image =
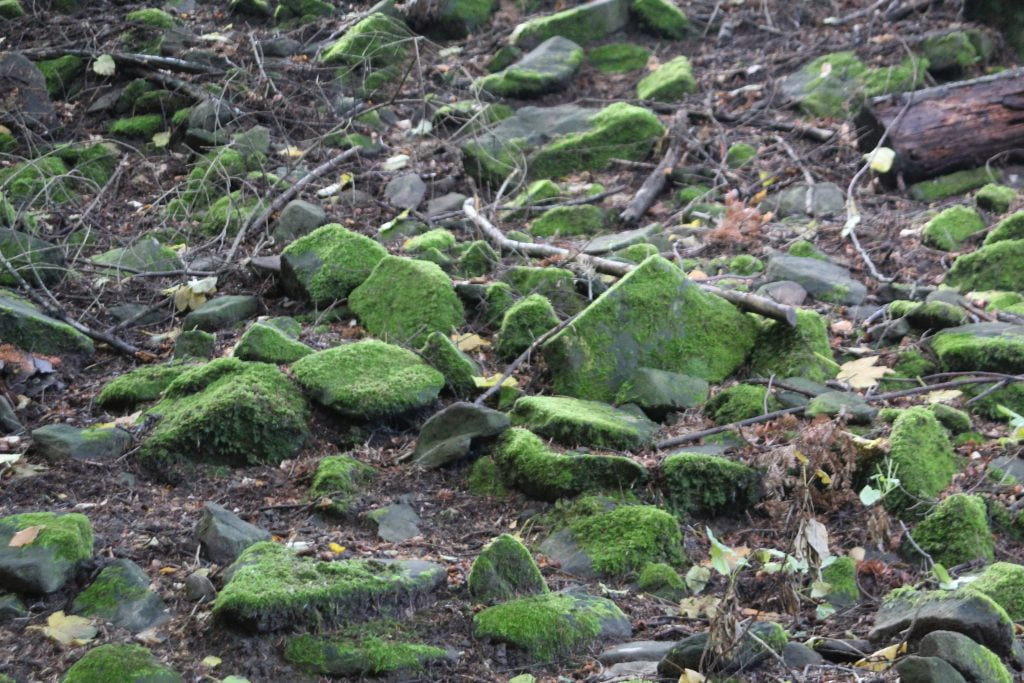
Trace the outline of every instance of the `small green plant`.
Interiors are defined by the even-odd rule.
[[[864,486],[859,493],[859,497],[862,503],[865,507],[869,507],[881,500],[887,495],[900,487],[900,481],[896,476],[898,468],[898,464],[887,459],[885,472],[877,472],[870,477],[871,481],[876,485],[869,484]]]

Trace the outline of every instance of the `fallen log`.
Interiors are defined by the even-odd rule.
[[[971,80],[956,82],[893,96],[888,95],[875,98],[868,102],[857,117],[858,143],[863,153],[873,150],[885,134],[884,145],[896,151],[896,160],[890,172],[882,177],[884,183],[894,183],[898,174],[907,183],[913,183],[958,170],[983,166],[995,156],[1008,150],[1024,147],[1024,67]]]

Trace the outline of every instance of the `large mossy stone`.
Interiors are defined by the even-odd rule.
[[[313,353],[312,349],[290,337],[273,325],[257,322],[252,325],[242,336],[233,352],[234,356],[247,361],[255,361],[276,364],[288,364]]]
[[[229,569],[230,578],[215,600],[212,610],[217,617],[247,630],[261,633],[285,629],[308,629],[364,621],[371,618],[393,614],[425,600],[426,596],[445,581],[448,573],[443,566],[421,561],[346,560],[327,562],[296,556],[294,552],[279,544],[264,542],[248,547]]]
[[[427,336],[426,341],[420,353],[429,364],[440,372],[445,378],[447,388],[458,396],[464,396],[476,391],[476,383],[474,378],[482,376],[482,371],[478,363],[458,348],[456,344],[446,335],[439,332],[434,332]]]
[[[1008,562],[997,562],[990,565],[975,579],[965,586],[965,590],[979,592],[991,598],[1005,610],[1010,618],[1015,621],[1024,620],[1024,566]]]
[[[213,332],[231,328],[249,318],[256,316],[260,307],[259,298],[249,295],[227,295],[211,299],[184,317],[182,324],[183,330],[197,329],[208,332]]]
[[[679,411],[696,408],[704,404],[708,399],[710,387],[706,380],[677,373],[651,368],[639,367],[620,385],[614,401],[618,405],[633,404],[639,407],[653,420],[663,420],[670,411]]]
[[[742,463],[718,456],[700,453],[680,452],[668,456],[663,463],[663,490],[668,503],[674,510],[687,515],[742,515],[759,501],[761,490],[761,477],[758,471]]]
[[[464,309],[451,280],[436,264],[421,260],[387,256],[378,263],[367,279],[349,294],[349,305],[369,332],[391,342],[407,344],[417,347],[424,343],[429,334],[436,331],[446,334],[461,325],[464,319]]]
[[[119,683],[183,683],[182,675],[163,665],[146,647],[130,644],[107,644],[98,646],[90,650],[70,668],[61,680],[61,683],[111,683],[115,680]]]
[[[94,427],[82,429],[66,424],[57,423],[43,426],[32,431],[32,437],[35,449],[48,461],[55,462],[68,459],[97,462],[109,462],[123,455],[130,447],[132,443],[131,433],[119,428]]]
[[[175,379],[197,365],[173,361],[168,363],[141,366],[107,382],[96,398],[97,404],[108,410],[128,412],[140,404],[156,400]]]
[[[583,649],[601,640],[619,640],[628,638],[632,631],[629,620],[613,602],[604,598],[564,593],[549,593],[542,595],[520,598],[483,610],[473,617],[473,632],[475,637],[510,644],[529,654],[533,659],[546,662],[577,654]]]
[[[344,345],[316,353],[299,360],[291,368],[298,383],[321,404],[347,417],[369,419],[390,417],[427,406],[435,400],[445,383],[444,376],[422,361],[416,354],[397,346],[374,340],[369,340]]]
[[[47,241],[20,231],[0,227],[0,252],[21,278],[34,285],[39,283],[50,285],[60,280],[66,272],[63,253],[59,247]],[[19,284],[6,269],[0,269],[0,285],[14,285]]]
[[[796,328],[783,321],[772,321],[765,326],[759,334],[750,358],[750,368],[752,373],[763,376],[792,377],[801,377],[818,382],[824,382],[835,377],[839,369],[838,364],[833,361],[828,332],[827,320],[817,313],[809,310],[798,310]]]
[[[883,500],[888,511],[903,515],[921,517],[923,512],[918,505],[913,512],[910,508],[920,501],[933,499],[949,486],[958,468],[956,457],[946,431],[932,411],[920,406],[902,411],[895,420],[890,435],[890,449],[889,460],[898,473],[901,487],[888,493]],[[882,465],[880,471],[886,471],[886,465]]]
[[[1011,324],[995,322],[991,323],[976,323],[944,329],[931,339],[931,346],[944,368],[949,371],[985,371],[1017,374],[1024,371],[1024,328]]]
[[[637,98],[644,100],[654,100],[660,102],[678,102],[684,99],[686,95],[695,92],[697,88],[697,84],[692,72],[692,67],[688,59],[684,56],[679,56],[663,64],[642,79],[637,85]]]
[[[652,256],[602,294],[576,320],[546,342],[542,348],[545,361],[552,370],[554,390],[558,393],[585,399],[611,401],[624,381],[640,366],[681,373],[714,382],[721,381],[741,366],[753,346],[757,331],[755,323],[725,300],[703,292],[674,265],[660,256]]]
[[[513,428],[503,434],[492,456],[503,485],[521,491],[531,498],[548,501],[571,497],[584,492],[614,491],[627,490],[643,483],[647,478],[647,472],[641,465],[626,457],[610,455],[568,453],[562,454],[549,448],[540,437],[525,429]]]
[[[448,406],[431,417],[423,426],[418,437],[412,460],[419,465],[426,468],[435,468],[460,459],[468,455],[474,443],[498,436],[509,427],[510,421],[508,416],[498,411],[466,402],[457,402]]]
[[[352,26],[337,40],[326,48],[320,56],[320,61],[329,64],[336,64],[361,67],[365,70],[379,69],[397,64],[405,59],[410,49],[412,36],[410,31],[400,20],[381,12],[371,14]]]
[[[560,36],[555,36],[545,41],[501,72],[484,76],[476,82],[476,86],[488,93],[499,96],[525,98],[538,96],[562,89],[566,86],[578,70],[583,60],[583,50],[578,44]]]
[[[921,234],[922,243],[928,246],[945,251],[956,251],[972,235],[985,229],[985,223],[977,211],[969,207],[958,205],[947,208],[932,218],[925,224]]]
[[[630,7],[631,14],[644,31],[658,37],[677,40],[683,39],[687,34],[691,25],[687,16],[679,6],[670,0],[632,0]]]
[[[167,620],[166,605],[162,599],[149,588],[150,580],[144,571],[128,559],[118,559],[100,571],[95,580],[76,597],[72,605],[72,613],[105,620],[134,634]]]
[[[918,547],[929,555],[933,561],[950,567],[978,560],[989,562],[994,561],[994,544],[988,520],[985,500],[978,495],[954,494],[940,502],[914,529],[913,537]],[[916,554],[916,549],[908,550],[912,554]]]
[[[28,352],[62,356],[67,354],[76,355],[86,355],[93,353],[94,347],[91,339],[69,325],[41,313],[35,305],[11,292],[0,288],[0,338]]]
[[[431,663],[440,662],[449,658],[449,651],[438,647],[402,641],[387,640],[372,635],[350,640],[322,637],[311,635],[301,635],[289,639],[284,652],[285,660],[306,671],[337,677],[360,678],[367,676],[398,676],[402,678],[423,671]]]
[[[64,585],[75,565],[92,557],[93,534],[89,519],[82,514],[72,513],[61,515],[49,512],[37,512],[17,514],[0,518],[0,588],[20,593],[39,594],[50,593],[59,589]],[[38,533],[31,542],[18,546],[9,546],[14,534],[30,527],[38,527]]]
[[[490,604],[502,602],[516,598],[547,593],[548,588],[535,561],[528,550],[519,539],[508,534],[502,534],[488,543],[474,561],[468,579],[468,589],[474,600]]]
[[[350,515],[356,508],[361,498],[364,486],[373,480],[377,471],[372,467],[361,462],[352,456],[339,454],[324,457],[318,464],[310,486],[310,498],[317,501],[319,509],[338,516]]]
[[[962,291],[988,291],[995,290],[1018,291],[1024,290],[1024,271],[1017,266],[1024,258],[1024,239],[1011,239],[986,244],[977,250],[957,257],[943,282]]]
[[[216,503],[206,503],[195,531],[203,554],[206,558],[225,567],[235,561],[244,550],[255,543],[271,540],[271,534],[267,531],[243,520],[237,515]]]
[[[388,255],[387,250],[376,241],[349,230],[338,224],[328,224],[318,228],[288,245],[281,254],[281,281],[288,295],[322,304],[347,297],[351,291],[364,282],[379,262]]]
[[[641,413],[618,409],[604,403],[564,397],[528,396],[517,400],[511,415],[514,424],[526,427],[537,434],[550,438],[566,446],[583,446],[621,450],[639,449],[650,445],[659,426]]]
[[[513,304],[504,314],[499,331],[498,343],[495,350],[501,358],[510,361],[531,347],[535,341],[559,324],[559,319],[550,301],[540,294],[532,294]]]
[[[591,0],[591,1],[551,15],[534,18],[516,26],[510,38],[512,44],[525,49],[531,48],[554,36],[562,36],[582,45],[597,41],[626,27],[629,21],[629,0]]]
[[[262,363],[247,363],[235,358],[223,358],[188,370],[168,385],[162,401],[149,410],[148,415],[159,416],[159,421],[141,446],[140,457],[158,466],[174,462],[189,461],[238,466],[257,464],[275,464],[296,454],[307,434],[308,406],[298,388],[274,366]]]
[[[938,657],[948,662],[969,681],[992,683],[1012,683],[1015,679],[997,655],[985,646],[958,632],[937,630],[927,634],[921,640],[918,651],[922,657]]]

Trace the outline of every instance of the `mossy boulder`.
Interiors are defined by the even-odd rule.
[[[350,292],[365,281],[378,263],[388,255],[387,250],[374,240],[349,230],[338,224],[328,224],[318,228],[288,245],[281,254],[281,281],[286,291],[293,297],[307,299],[316,304],[324,304],[347,297]]]
[[[1014,188],[1004,185],[996,183],[989,183],[980,188],[975,194],[974,198],[977,206],[984,210],[999,214],[1006,212],[1017,197],[1017,193]]]
[[[674,568],[667,564],[660,562],[654,562],[646,565],[640,572],[637,579],[637,589],[663,599],[675,602],[681,599],[686,594],[686,587],[682,578]]]
[[[64,256],[60,248],[49,242],[24,232],[6,228],[0,228],[0,252],[22,279],[33,285],[40,283],[47,285],[54,284],[63,278],[66,271]],[[19,284],[5,267],[0,273],[0,285],[12,285]]]
[[[674,265],[660,256],[651,256],[598,297],[576,320],[546,342],[542,348],[544,359],[552,370],[554,390],[558,393],[585,399],[611,401],[619,388],[639,366],[681,373],[710,381],[721,381],[741,366],[756,339],[756,324],[726,301],[703,292]]]
[[[536,433],[568,446],[584,446],[622,450],[639,449],[651,444],[659,427],[640,412],[618,409],[600,402],[583,400],[566,397],[530,396],[518,399],[511,414],[513,424],[524,426]]]
[[[604,598],[564,593],[548,593],[541,595],[521,598],[488,608],[476,614],[473,620],[474,637],[506,643],[526,652],[533,660],[547,662],[577,654],[587,647],[603,639],[622,639],[632,634],[629,620],[613,602]]]
[[[501,277],[510,285],[512,291],[525,297],[535,294],[545,297],[559,314],[564,316],[573,315],[584,308],[585,302],[575,289],[575,274],[566,268],[546,267],[512,266]],[[514,297],[507,296],[507,305],[502,305],[499,312],[495,311],[496,320],[500,322],[503,316],[515,303]]]
[[[890,435],[890,465],[879,468],[883,473],[890,467],[895,467],[895,475],[900,481],[900,487],[888,493],[884,499],[884,504],[888,510],[905,517],[920,517],[923,513],[918,506],[911,510],[919,501],[933,499],[950,485],[953,476],[958,470],[957,460],[945,430],[931,411],[924,407],[917,406],[904,411],[895,419]]]
[[[761,493],[761,475],[754,468],[724,457],[699,453],[681,452],[667,456],[662,466],[663,478],[663,491],[670,506],[680,514],[710,516],[731,514],[742,515],[759,501]]]
[[[436,399],[445,382],[443,375],[426,364],[415,353],[374,339],[348,344],[312,354],[294,363],[291,370],[299,384],[321,404],[347,417],[367,419],[390,417],[427,406]]]
[[[233,356],[248,361],[255,361],[276,364],[288,364],[313,353],[312,349],[290,337],[273,325],[256,322],[241,337],[233,352]]]
[[[439,332],[432,332],[427,338],[420,354],[427,362],[444,376],[447,389],[462,397],[476,391],[476,383],[474,378],[483,375],[480,367],[472,358],[458,348],[456,344],[446,335]]]
[[[378,69],[400,63],[407,57],[411,44],[411,33],[400,20],[380,12],[371,14],[348,29],[343,36],[326,48],[319,59],[326,64],[335,64],[360,67],[365,70]]]
[[[981,62],[983,58],[976,46],[969,32],[961,30],[955,30],[925,37],[917,47],[929,62],[929,70],[935,73],[954,74],[960,73],[965,69]]]
[[[961,326],[969,323],[970,319],[967,313],[960,306],[939,300],[921,302],[904,300],[890,302],[888,311],[893,319],[904,318],[911,327],[918,330],[930,330],[935,331],[947,328]]]
[[[594,235],[601,232],[606,226],[608,219],[606,211],[597,206],[588,204],[556,207],[549,209],[539,216],[530,226],[530,231],[533,235],[541,237],[566,237]]]
[[[627,490],[644,482],[647,478],[647,471],[633,460],[621,456],[570,453],[562,454],[549,448],[540,437],[523,428],[512,428],[504,433],[493,453],[493,460],[503,486],[521,491],[531,498],[548,501],[571,497],[584,492],[614,491]]]
[[[33,512],[11,515],[0,519],[0,588],[19,593],[40,594],[51,593],[63,587],[76,565],[92,557],[93,537],[91,523],[87,517],[79,513],[57,514],[50,512]],[[37,535],[31,542],[15,547],[8,545],[15,533],[31,527],[39,527]]]
[[[479,79],[475,85],[483,91],[497,96],[525,98],[535,97],[562,89],[566,86],[578,70],[583,60],[583,49],[576,43],[560,36],[555,36],[546,40],[516,62],[500,72],[487,75]]]
[[[958,632],[937,630],[927,634],[921,640],[918,651],[922,657],[938,657],[948,662],[968,681],[984,681],[988,683],[1011,683],[1016,679],[1002,662],[1000,657],[987,647],[976,642],[971,638]]]
[[[40,312],[35,305],[8,290],[0,289],[0,337],[7,343],[12,344],[25,351],[53,355],[89,355],[94,351],[94,347],[91,339],[68,324],[49,317]]]
[[[923,83],[928,65],[927,60],[912,56],[896,66],[871,69],[858,59],[853,52],[843,51],[821,56],[813,60],[796,72],[786,77],[782,85],[783,94],[793,102],[808,116],[842,118],[857,111],[865,97],[897,93],[915,89]]]
[[[750,358],[750,368],[752,373],[763,376],[800,377],[819,382],[824,382],[835,377],[840,367],[833,361],[826,319],[814,311],[797,310],[797,323],[795,327],[781,321],[773,321],[765,325],[759,334]]]
[[[548,593],[548,588],[535,561],[526,547],[515,537],[508,534],[502,534],[488,543],[474,561],[468,579],[469,592],[477,602],[493,603],[502,602],[515,598]]]
[[[443,252],[452,249],[456,244],[456,238],[449,230],[442,228],[436,228],[411,238],[403,244],[403,249],[411,253],[420,253],[435,249]]]
[[[367,279],[349,294],[349,305],[369,332],[390,341],[420,346],[430,333],[436,331],[446,334],[463,323],[464,315],[463,306],[455,292],[450,278],[435,264],[424,261],[391,256],[387,256],[378,263]]]
[[[126,559],[118,559],[100,571],[95,580],[77,596],[72,604],[72,613],[101,619],[136,634],[167,619],[166,606],[162,599],[149,588],[150,580],[146,573],[134,563]]]
[[[215,600],[212,610],[215,616],[241,628],[261,633],[285,629],[308,629],[352,623],[395,613],[411,604],[424,602],[428,594],[445,581],[447,573],[443,566],[421,561],[344,560],[328,562],[302,557],[280,544],[261,542],[248,547],[228,570],[230,578]]]
[[[685,38],[691,26],[690,22],[686,14],[674,3],[668,0],[633,0],[630,5],[631,14],[644,31],[658,37],[679,40]]]
[[[959,171],[916,183],[909,188],[909,193],[911,197],[919,201],[932,202],[956,195],[960,195],[982,187],[987,184],[1002,181],[1000,169],[985,167]]]
[[[54,59],[40,61],[36,64],[45,77],[47,90],[51,98],[58,98],[63,97],[73,80],[84,71],[85,61],[80,57],[69,55],[65,55]]]
[[[964,590],[973,591],[986,595],[1002,607],[1013,621],[1019,621],[1024,620],[1024,566],[1007,562],[997,562],[988,566],[977,578],[966,585]]]
[[[151,28],[170,29],[176,27],[176,21],[172,15],[158,8],[143,8],[126,13],[125,18],[126,21],[140,24]]]
[[[143,403],[154,401],[159,398],[164,390],[178,377],[196,365],[179,362],[171,362],[162,364],[141,366],[107,382],[96,398],[97,404],[106,409],[124,412],[128,412]]]
[[[650,56],[650,52],[642,46],[632,43],[612,43],[588,50],[586,56],[589,63],[600,72],[607,73],[622,73],[639,70],[645,67]]]
[[[174,249],[161,245],[155,238],[147,237],[138,240],[129,247],[121,247],[106,251],[91,258],[92,263],[101,266],[108,266],[111,274],[116,277],[128,277],[131,273],[142,272],[157,272],[179,270],[184,266]]]
[[[957,251],[968,237],[985,229],[985,224],[980,215],[975,210],[965,206],[956,205],[945,209],[926,223],[922,232],[922,242],[928,246],[945,251]]]
[[[292,382],[275,367],[269,364],[244,362],[236,358],[222,358],[188,370],[172,381],[165,389],[163,400],[148,411],[148,415],[159,416],[159,420],[141,446],[140,457],[158,466],[179,461],[192,461],[239,466],[254,464],[275,464],[296,454],[307,434],[308,409],[305,399]]]
[[[692,67],[688,59],[684,56],[678,56],[660,66],[641,80],[637,85],[637,98],[644,100],[653,100],[661,102],[679,102],[688,94],[696,91],[697,84],[692,72]]]
[[[914,529],[913,537],[917,545],[935,561],[949,567],[980,559],[990,563],[994,558],[994,544],[987,517],[987,511],[984,499],[976,495],[954,494],[939,503]],[[917,549],[908,550],[912,555]]]
[[[709,383],[701,378],[651,368],[639,367],[619,386],[614,402],[619,405],[633,404],[639,407],[653,420],[663,420],[669,412],[697,408],[707,401],[709,393]]]
[[[18,18],[25,15],[25,11],[19,0],[0,0],[0,20],[9,20]]]
[[[289,638],[284,651],[285,660],[305,671],[324,675],[350,677],[408,675],[423,671],[431,663],[443,661],[449,657],[448,651],[442,648],[422,644],[386,639],[373,635],[353,640],[320,637],[312,635],[301,635]]]
[[[52,423],[32,430],[33,445],[37,453],[50,462],[54,463],[68,459],[96,462],[112,462],[128,451],[132,443],[132,437],[130,433],[118,427],[91,427],[80,429],[64,423]]]
[[[554,36],[561,36],[582,45],[598,41],[608,35],[621,30],[629,24],[629,5],[623,0],[591,0],[591,1],[554,14],[534,18],[516,26],[510,38],[512,44],[527,50]]]
[[[500,357],[511,360],[527,349],[540,337],[559,324],[559,319],[549,300],[538,294],[532,294],[512,305],[505,313],[502,319],[496,350]]]
[[[66,163],[56,155],[37,158],[0,169],[0,185],[10,201],[16,205],[24,205],[41,204],[47,201],[62,203],[68,201],[73,195],[73,188],[68,178],[70,170]]]
[[[340,516],[348,515],[352,513],[362,492],[362,487],[369,483],[376,475],[376,471],[371,467],[348,455],[335,455],[322,458],[318,464],[309,491],[310,497],[318,502],[318,508]]]
[[[210,299],[185,316],[182,322],[182,329],[186,331],[196,329],[208,332],[213,332],[231,328],[245,320],[256,316],[260,309],[260,303],[257,297],[249,295],[225,295]]]
[[[1001,290],[1024,291],[1024,273],[1014,265],[1024,259],[1024,239],[1013,239],[986,244],[974,252],[960,255],[953,264],[946,276],[944,282],[963,291]]]
[[[1024,329],[1012,324],[995,323],[975,323],[944,329],[933,337],[930,342],[931,347],[944,369],[951,371],[988,371],[1015,374],[1024,371]]]
[[[705,411],[718,424],[728,424],[759,416],[768,412],[778,409],[779,403],[768,391],[767,387],[759,385],[743,384],[738,384],[719,391],[708,403]]]
[[[999,242],[1024,239],[1024,211],[1018,211],[999,221],[986,236],[984,241],[984,245],[990,245]]]
[[[180,674],[165,666],[146,648],[140,645],[126,644],[108,644],[94,647],[69,668],[60,683],[109,683],[114,680],[123,683],[182,683],[184,679]]]
[[[859,600],[860,592],[857,582],[857,572],[856,561],[852,558],[847,556],[835,557],[831,563],[822,568],[821,575],[824,582],[828,584],[828,590],[826,596],[827,601],[837,607],[846,607],[854,604]]]
[[[203,233],[209,236],[221,234],[235,235],[247,221],[261,213],[267,204],[256,195],[248,195],[242,190],[236,190],[215,200],[202,216],[200,227]]]

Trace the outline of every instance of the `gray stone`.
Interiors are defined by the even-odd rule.
[[[966,683],[965,679],[947,662],[936,657],[923,657],[916,655],[908,655],[899,659],[896,663],[895,668],[901,683]]]
[[[135,327],[151,325],[161,322],[167,314],[164,310],[151,310],[148,305],[128,303],[111,306],[108,310],[110,314],[119,324],[136,317],[142,315],[133,321],[128,327]]]
[[[182,323],[183,330],[199,329],[208,332],[214,332],[219,330],[228,329],[245,320],[256,316],[259,311],[260,305],[257,297],[244,295],[226,295],[209,300],[197,309],[186,315]]]
[[[400,543],[421,534],[418,525],[421,521],[415,510],[407,503],[403,502],[385,506],[367,513],[366,517],[375,525],[377,536],[386,542],[395,543]]]
[[[416,209],[422,202],[426,194],[427,186],[417,173],[408,173],[393,178],[385,188],[385,196],[391,205],[403,209]]]
[[[620,387],[615,400],[617,404],[636,404],[653,420],[663,420],[670,411],[679,411],[699,407],[705,403],[709,395],[709,382],[699,378],[667,371],[641,367],[636,369]]]
[[[206,574],[197,571],[189,575],[186,579],[184,586],[186,596],[189,601],[199,601],[212,602],[216,597],[217,592],[212,582]]]
[[[183,268],[182,262],[173,250],[160,244],[156,239],[150,237],[140,239],[129,247],[113,249],[91,258],[92,262],[97,265],[111,267],[103,271],[112,273],[115,277],[119,277],[138,272],[162,272],[178,270]]]
[[[599,661],[606,665],[611,665],[626,662],[642,662],[661,661],[675,645],[675,641],[646,641],[634,641],[613,646],[601,652],[598,656]]]
[[[14,408],[5,396],[0,395],[0,429],[4,433],[20,433],[24,428],[17,416]]]
[[[522,98],[535,97],[564,89],[575,75],[583,61],[583,49],[576,43],[560,36],[552,36],[501,72],[485,76],[477,81],[477,87],[493,95]]]
[[[289,242],[314,230],[327,222],[326,212],[319,206],[303,200],[293,200],[285,206],[278,218],[272,235],[276,243],[281,244]]]
[[[8,52],[0,56],[0,109],[35,128],[44,131],[57,124],[56,112],[49,98],[45,77],[37,66],[23,55],[15,52]]]
[[[635,680],[644,681],[653,680],[658,677],[657,669],[658,661],[631,661],[629,662],[622,662],[608,666],[596,681],[616,681]]]
[[[215,131],[228,125],[235,118],[231,108],[224,100],[216,97],[210,97],[192,107],[189,116],[188,127],[208,131]]]
[[[294,39],[281,36],[260,41],[260,47],[264,56],[271,57],[289,57],[298,53],[302,48],[302,43]]]
[[[848,663],[857,661],[870,655],[875,649],[868,640],[860,639],[843,639],[825,638],[818,642],[815,649],[820,654],[828,661],[839,663]]]
[[[524,49],[529,49],[554,36],[562,36],[584,45],[598,41],[607,36],[623,29],[629,24],[629,3],[625,0],[591,0],[591,1],[551,15],[534,18],[516,26],[510,38],[510,43]]]
[[[580,547],[571,529],[563,528],[551,535],[541,543],[538,549],[561,569],[564,573],[586,579],[593,579],[600,576],[593,566],[593,559]]]
[[[230,564],[249,546],[261,541],[268,541],[272,538],[269,532],[247,522],[223,507],[214,503],[207,503],[204,507],[202,516],[196,528],[196,533],[204,555],[212,561],[222,565]]]
[[[31,284],[42,283],[48,285],[59,281],[65,273],[64,256],[57,246],[40,238],[12,229],[0,228],[0,252],[10,263],[18,274]],[[17,284],[13,277],[5,269],[0,271],[0,285],[10,285]]]
[[[63,587],[77,564],[91,557],[93,540],[91,526],[84,516],[76,513],[61,515],[45,513],[35,513],[27,519],[24,515],[16,515],[0,518],[0,588],[15,592],[36,595],[51,593]],[[10,546],[10,542],[16,532],[34,525],[39,528],[36,538],[20,546]]]
[[[216,337],[212,333],[197,329],[182,331],[175,339],[173,356],[177,359],[186,358],[210,358],[215,351]]]
[[[800,391],[784,389],[780,387],[776,388],[775,396],[784,407],[806,406],[811,400],[807,396],[814,397],[832,391],[829,387],[805,378],[797,377],[791,377],[782,379],[782,383]]]
[[[836,264],[807,257],[799,257],[781,254],[775,254],[769,260],[765,275],[766,279],[770,281],[789,280],[794,281],[804,287],[811,296],[821,301],[840,304],[855,305],[863,302],[867,292],[865,286],[853,278],[847,269]]]
[[[851,392],[829,391],[813,397],[809,402],[805,410],[805,414],[808,418],[823,415],[834,417],[841,413],[845,415],[850,422],[860,424],[869,424],[877,414],[878,410],[866,402],[860,395]]]
[[[0,624],[18,618],[22,618],[28,616],[29,612],[23,601],[17,595],[11,594],[0,594]]]
[[[647,242],[649,238],[660,232],[661,226],[657,224],[652,224],[643,227],[606,235],[600,235],[589,239],[583,247],[583,252],[592,255],[600,255],[619,250],[637,244]]]
[[[845,199],[843,191],[836,185],[830,182],[819,182],[812,185],[811,212],[807,213],[807,198],[808,186],[803,184],[790,187],[782,191],[778,194],[765,200],[765,209],[775,212],[778,217],[794,216],[817,217],[839,215],[845,211]]]
[[[463,194],[455,192],[451,192],[439,197],[436,197],[428,201],[425,214],[429,218],[434,218],[440,215],[461,210],[466,198]]]
[[[801,306],[808,296],[808,292],[803,286],[796,282],[785,280],[778,280],[761,286],[756,292],[758,295],[765,296],[781,304],[793,306]]]
[[[244,360],[277,364],[288,364],[313,353],[313,350],[304,344],[295,340],[276,326],[257,322],[250,326],[234,348],[233,355]]]
[[[519,597],[546,593],[548,588],[535,561],[527,548],[516,538],[507,534],[503,534],[490,542],[481,552],[473,563],[468,581],[468,588],[474,600],[491,604],[502,602]]]
[[[431,417],[422,427],[413,456],[413,461],[426,468],[435,468],[462,458],[469,453],[474,440],[481,440],[497,436],[510,426],[509,417],[503,413],[467,402],[458,402],[448,406]]]
[[[918,654],[925,657],[937,657],[948,662],[970,683],[1010,683],[1014,679],[996,654],[961,633],[948,631],[933,631],[922,638],[918,648]]]
[[[150,580],[143,570],[127,559],[118,559],[103,569],[92,584],[76,597],[72,605],[73,613],[102,619],[131,632],[136,633],[169,620],[164,601],[149,589]]]
[[[777,624],[770,622],[758,622],[752,626],[746,637],[732,647],[725,661],[713,661],[711,668],[705,660],[705,651],[709,644],[709,632],[697,633],[682,640],[659,662],[658,671],[663,676],[679,675],[686,668],[701,671],[739,672],[753,668],[768,658],[770,654],[765,645],[770,646],[775,653],[780,655],[789,639],[786,632]],[[752,634],[758,638],[753,638],[748,634]]]
[[[791,642],[786,644],[782,652],[783,659],[788,667],[798,672],[803,672],[806,667],[823,665],[825,661],[821,655],[810,648],[800,643]]]
[[[119,457],[130,449],[133,436],[123,429],[96,427],[81,429],[65,424],[50,424],[31,431],[35,448],[48,462],[58,462],[68,458],[81,461],[108,462]]]

